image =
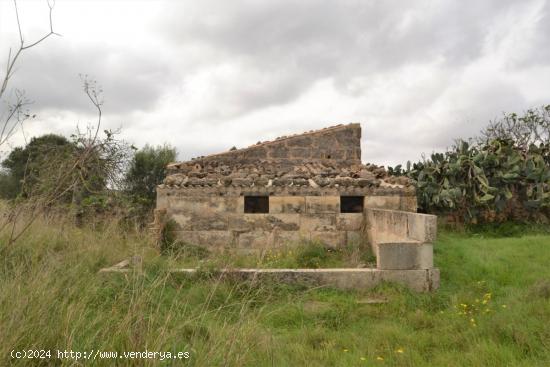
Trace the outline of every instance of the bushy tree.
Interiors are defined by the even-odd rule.
[[[176,160],[176,149],[167,145],[154,147],[146,145],[145,147],[135,153],[125,177],[125,184],[127,193],[135,204],[139,204],[143,210],[149,210],[155,205],[156,191],[156,186],[161,183],[165,177],[165,171],[167,164]]]
[[[76,148],[75,144],[62,136],[54,134],[47,134],[39,137],[33,137],[29,143],[24,147],[17,147],[11,151],[7,158],[2,161],[1,165],[5,171],[2,177],[2,181],[7,185],[2,188],[1,193],[2,197],[10,199],[14,198],[20,195],[27,198],[36,187],[40,179],[51,173],[51,163],[66,159],[73,154]]]
[[[485,143],[495,139],[506,140],[512,141],[519,147],[527,151],[531,145],[542,146],[546,146],[550,145],[550,104],[539,108],[530,109],[521,115],[514,113],[505,114],[499,119],[490,122],[486,128],[482,130],[481,135],[478,141]]]

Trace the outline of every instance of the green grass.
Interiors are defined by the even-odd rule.
[[[234,283],[205,278],[190,279],[169,275],[167,270],[175,261],[156,255],[142,235],[128,235],[109,227],[95,232],[65,226],[37,223],[18,243],[7,248],[5,233],[0,235],[0,365],[87,365],[110,366],[113,360],[78,361],[18,360],[9,358],[11,350],[38,349],[125,351],[190,351],[191,358],[182,362],[137,359],[117,361],[118,365],[269,366],[550,366],[550,235],[515,233],[515,237],[500,238],[481,234],[442,232],[435,246],[435,261],[441,272],[441,289],[433,294],[417,294],[395,285],[385,284],[373,290],[353,292],[324,288],[309,289],[299,285]],[[124,275],[96,274],[100,268],[111,265],[133,254],[142,255],[145,260],[143,272]],[[314,253],[304,257],[305,262],[325,255]],[[388,303],[368,303],[373,299],[385,299]]]
[[[248,253],[238,253],[228,250],[221,253],[208,251],[202,247],[183,243],[176,243],[170,246],[171,250],[165,252],[167,261],[172,268],[197,268],[202,269],[241,268],[319,268],[376,267],[376,259],[372,254],[369,246],[361,246],[351,243],[343,248],[334,248],[315,241],[291,244],[283,247]]]

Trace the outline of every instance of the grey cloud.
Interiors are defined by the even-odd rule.
[[[184,2],[166,1],[152,28],[144,22],[154,48],[133,49],[126,44],[70,43],[58,38],[33,51],[22,63],[13,85],[27,90],[28,96],[37,101],[34,107],[54,114],[53,110],[90,111],[90,105],[81,91],[78,73],[88,73],[103,86],[107,111],[116,119],[129,121],[124,128],[131,139],[159,144],[166,140],[178,145],[181,158],[222,151],[233,145],[241,147],[256,141],[328,125],[319,113],[301,114],[298,101],[321,82],[332,81],[337,94],[350,105],[352,121],[342,121],[336,114],[329,117],[333,123],[363,121],[364,137],[363,158],[376,163],[399,163],[448,146],[454,138],[471,136],[502,111],[520,111],[540,101],[542,93],[521,93],[528,81],[521,79],[521,73],[530,73],[530,83],[549,84],[549,73],[533,80],[531,69],[549,66],[550,3],[544,1],[531,38],[519,41],[525,53],[503,50],[515,55],[512,61],[501,55],[485,55],[500,41],[489,37],[502,20],[536,6],[538,1],[497,0],[468,2],[444,1],[404,2],[395,0],[385,1],[238,1],[190,0]],[[301,115],[297,118],[276,116],[287,107]],[[417,79],[407,73],[416,68],[427,75]],[[515,78],[507,78],[502,63]],[[494,62],[495,70],[485,66]],[[197,83],[205,90],[197,92]]]
[[[334,3],[321,3],[317,1],[287,2],[223,2],[206,1],[198,3],[168,3],[167,19],[163,19],[161,28],[177,45],[199,44],[217,51],[219,56],[203,62],[202,68],[231,59],[245,69],[258,71],[249,79],[228,84],[225,88],[234,92],[226,95],[231,104],[242,107],[235,110],[242,111],[285,103],[294,99],[305,91],[318,79],[332,78],[344,94],[349,81],[358,76],[369,77],[381,73],[394,71],[406,65],[432,62],[440,57],[447,64],[457,68],[480,56],[489,23],[512,7],[513,2],[494,1],[470,3],[443,2],[418,4],[393,1],[381,2],[345,1]],[[262,84],[254,75],[277,75]],[[263,89],[245,88],[242,84],[261,84]]]
[[[77,111],[89,110],[91,106],[82,89],[82,81],[80,75],[86,75],[103,89],[103,96],[106,108],[111,112],[118,113],[151,109],[158,99],[165,91],[166,86],[178,81],[171,66],[151,54],[129,49],[120,50],[102,44],[88,44],[80,45],[63,42],[63,38],[51,39],[23,54],[18,70],[12,80],[11,87],[25,90],[27,97],[34,101],[33,109],[39,110],[52,108],[59,109],[71,109]]]

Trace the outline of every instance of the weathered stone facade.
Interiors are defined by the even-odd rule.
[[[171,218],[178,224],[177,235],[181,240],[213,249],[232,248],[244,251],[258,250],[311,240],[319,240],[331,246],[342,246],[349,242],[361,241],[366,237],[362,234],[364,219],[363,208],[381,208],[416,212],[416,200],[414,188],[408,178],[388,176],[384,168],[369,164],[363,165],[360,161],[361,150],[360,146],[361,130],[359,124],[348,124],[329,128],[257,144],[251,147],[168,165],[168,177],[157,189],[157,208],[165,210],[167,218]],[[263,213],[245,213],[245,202],[248,197],[268,197],[268,211]],[[356,197],[362,201],[361,208],[355,212],[342,212],[341,201],[343,197]]]
[[[263,142],[247,148],[171,164],[167,168],[168,174],[163,184],[158,186],[155,224],[159,230],[167,220],[173,220],[176,226],[175,233],[180,240],[214,250],[229,249],[241,252],[255,252],[280,246],[298,244],[306,240],[318,240],[330,246],[339,247],[351,243],[369,244],[377,258],[377,269],[221,269],[224,276],[251,279],[273,278],[279,281],[303,281],[343,288],[371,288],[383,281],[399,282],[419,291],[432,291],[439,287],[439,270],[433,267],[433,246],[437,225],[435,216],[416,213],[416,197],[413,185],[407,178],[388,176],[384,168],[369,164],[361,165],[361,129],[359,124],[348,124],[277,139],[271,142]],[[176,269],[175,272],[193,274],[197,269]]]

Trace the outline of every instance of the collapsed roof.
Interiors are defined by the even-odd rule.
[[[270,188],[287,187],[332,188],[353,187],[367,189],[383,188],[410,189],[413,183],[407,178],[389,176],[383,167],[370,164],[361,165],[361,128],[358,123],[340,125],[296,135],[280,137],[273,141],[261,142],[247,148],[231,150],[227,152],[196,158],[186,162],[173,163],[167,166],[167,176],[161,188],[237,187],[242,188]]]

